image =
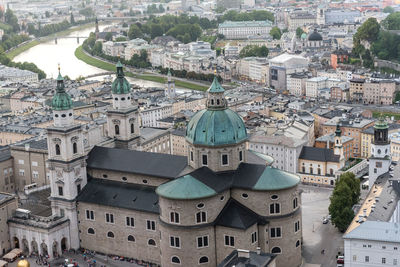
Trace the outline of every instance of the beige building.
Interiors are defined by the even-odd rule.
[[[171,137],[171,141],[172,153],[170,153],[174,155],[185,156],[187,153],[187,145],[185,139],[185,130],[183,129],[177,129],[173,131],[172,130],[170,137]]]
[[[358,79],[354,78],[350,80],[350,86],[349,90],[350,100],[354,102],[362,102],[363,100],[363,96],[365,83],[365,79]]]
[[[5,193],[0,193],[0,219],[1,217],[0,224],[0,255],[4,255],[5,254],[12,248],[14,248],[14,244],[12,244],[10,239],[8,225],[8,219],[12,218],[13,212],[17,209],[18,205],[18,202],[16,196],[11,194]]]
[[[5,192],[10,193],[15,192],[16,188],[15,187],[15,183],[13,163],[13,159],[10,152],[10,149],[7,147],[0,149],[0,192]]]
[[[393,104],[396,90],[396,82],[394,81],[371,81],[364,84],[363,98],[363,102],[369,104],[389,105]]]
[[[297,13],[293,13],[288,16],[288,26],[289,30],[296,30],[298,27],[303,28],[303,26],[307,25],[311,25],[316,23],[316,16],[307,12],[295,12]]]
[[[17,144],[11,146],[11,154],[13,158],[14,171],[15,179],[15,185],[17,190],[22,191],[26,185],[36,184],[37,187],[45,186],[49,184],[49,170],[47,164],[48,154],[47,139],[42,139],[40,140],[32,140],[25,142]]]
[[[307,74],[303,73],[294,73],[287,76],[287,88],[290,94],[297,96],[304,96],[306,92],[306,83],[309,78],[309,76]]]

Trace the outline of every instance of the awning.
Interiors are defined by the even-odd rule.
[[[8,262],[1,260],[0,261],[0,267],[2,267],[7,266]]]
[[[16,257],[17,259],[17,255],[14,253],[11,252],[7,253],[7,254],[3,256],[3,259],[7,261],[11,261],[15,260]]]
[[[17,255],[18,256],[19,256],[24,252],[20,249],[18,248],[14,248],[16,249],[11,250],[11,253],[13,253]]]

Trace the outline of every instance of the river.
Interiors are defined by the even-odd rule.
[[[14,61],[19,62],[23,62],[25,61],[34,63],[45,72],[48,78],[56,78],[58,74],[58,64],[60,64],[62,76],[68,75],[71,79],[75,79],[80,76],[86,76],[98,73],[104,72],[104,70],[97,68],[77,59],[74,54],[77,47],[82,44],[85,38],[80,38],[80,43],[78,44],[75,38],[68,39],[66,38],[60,38],[56,45],[54,40],[39,44],[20,54],[14,58]],[[156,82],[141,80],[139,80],[128,78],[130,82],[141,87],[163,87],[164,85]],[[94,32],[94,27],[72,32],[67,36],[89,36],[90,32]],[[101,31],[105,27],[104,25],[99,27]],[[96,79],[102,79],[102,77],[97,77]],[[178,91],[187,91],[182,89]]]

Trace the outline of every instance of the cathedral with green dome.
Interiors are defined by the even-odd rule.
[[[301,242],[302,238],[300,178],[296,175],[272,167],[273,157],[247,150],[248,135],[244,122],[238,114],[229,108],[224,89],[216,77],[207,92],[206,108],[195,113],[187,124],[185,140],[187,150],[185,156],[140,151],[134,146],[140,137],[138,104],[132,99],[129,81],[125,78],[122,64],[118,61],[116,75],[111,89],[112,105],[107,112],[107,135],[112,141],[85,151],[83,130],[81,125],[74,122],[71,98],[65,91],[61,73],[57,79],[57,89],[52,101],[54,124],[47,129],[49,176],[51,193],[50,197],[52,213],[45,230],[36,226],[34,221],[15,219],[10,224],[10,240],[26,240],[27,245],[41,239],[40,253],[53,257],[64,250],[83,248],[108,255],[117,255],[163,266],[198,266],[217,267],[235,250],[256,251],[259,256],[278,267],[301,266]],[[33,248],[27,246],[28,253]]]

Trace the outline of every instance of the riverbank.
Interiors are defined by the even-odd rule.
[[[104,61],[96,58],[89,55],[83,50],[82,46],[79,46],[75,51],[75,56],[80,60],[88,64],[101,69],[114,72],[115,70],[115,64]],[[166,77],[149,74],[140,74],[129,72],[125,72],[126,76],[149,81],[157,82],[162,84],[168,82]],[[203,91],[207,90],[209,87],[189,82],[180,80],[175,80],[175,85],[178,87],[194,90]]]
[[[93,22],[89,23],[72,27],[63,31],[58,32],[45,37],[37,38],[34,39],[24,44],[17,47],[6,53],[7,57],[12,61],[15,57],[24,52],[35,46],[45,42],[49,41],[57,36],[62,36],[67,35],[75,31],[83,30],[92,27],[94,27]]]

